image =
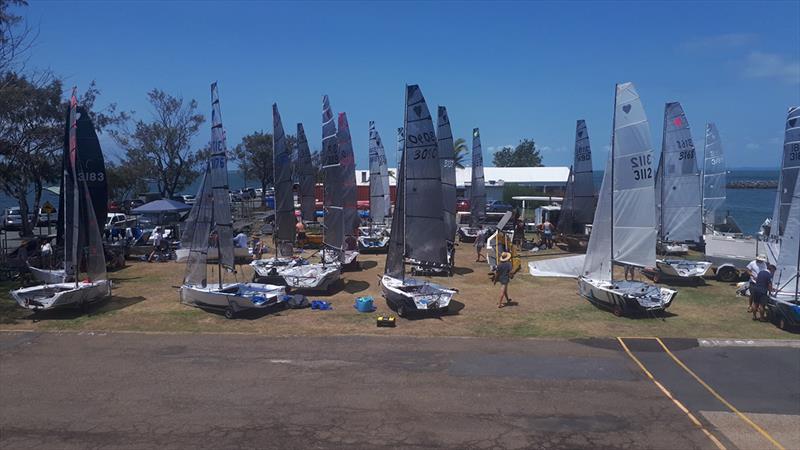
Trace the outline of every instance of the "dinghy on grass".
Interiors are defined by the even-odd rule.
[[[417,85],[408,85],[406,89],[406,105],[404,125],[406,139],[399,164],[398,185],[395,213],[393,218],[390,245],[386,261],[385,272],[381,279],[382,293],[390,307],[402,317],[413,311],[446,311],[452,298],[456,291],[424,280],[406,278],[405,269],[406,258],[413,265],[423,267],[432,266],[442,268],[447,266],[447,243],[444,226],[441,169],[438,147],[431,117],[422,93]]]
[[[92,303],[108,298],[111,294],[111,281],[107,280],[106,266],[99,223],[96,216],[91,192],[87,180],[96,179],[96,173],[89,172],[95,168],[83,163],[78,156],[83,145],[100,148],[94,128],[87,111],[78,109],[75,87],[73,89],[67,114],[64,148],[62,189],[60,193],[63,199],[61,204],[63,233],[64,271],[43,271],[42,275],[59,282],[12,290],[10,294],[21,307],[33,310],[46,310],[63,307],[77,307],[82,309]],[[82,281],[81,268],[85,268],[85,277]]]
[[[638,281],[622,281],[613,279],[613,264],[650,267],[655,265],[655,251],[656,237],[653,172],[653,152],[650,146],[650,132],[644,110],[632,82],[616,85],[612,146],[604,175],[582,274],[578,281],[580,293],[592,303],[612,310],[615,315],[626,315],[645,311],[649,312],[662,311],[670,306],[677,292],[673,290]]]
[[[657,246],[663,255],[680,254],[687,254],[689,245],[697,245],[702,242],[703,225],[702,219],[701,176],[696,161],[696,152],[692,139],[689,124],[682,107],[677,101],[665,104],[662,146],[662,152],[656,176],[656,203],[658,234],[659,240]],[[657,259],[655,269],[646,272],[657,282],[663,279],[674,279],[700,281],[711,270],[711,262],[668,258]]]
[[[270,307],[285,300],[285,289],[280,286],[257,283],[224,283],[222,271],[235,273],[232,234],[232,221],[228,183],[227,158],[216,82],[211,86],[212,106],[212,123],[211,154],[207,163],[198,194],[187,222],[187,231],[185,235],[190,245],[183,285],[180,289],[180,298],[182,303],[199,308],[224,312],[225,317],[231,319],[244,310]],[[207,257],[209,246],[209,237],[213,228],[216,233],[215,246],[218,252],[217,269],[218,282],[215,286],[208,283],[208,274]]]
[[[470,192],[470,224],[466,227],[460,227],[458,231],[460,242],[474,242],[481,231],[486,217],[486,201],[485,182],[483,166],[483,160],[479,129],[474,127],[473,132],[472,157],[472,166]]]

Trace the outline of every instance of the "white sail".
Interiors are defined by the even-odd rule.
[[[593,221],[592,231],[587,248],[582,272],[584,276],[592,279],[610,281],[612,277],[612,267],[610,258],[611,252],[611,235],[612,231],[611,216],[611,187],[612,183],[611,154],[610,154],[606,165]]]
[[[800,251],[800,177],[797,177],[793,186],[795,194],[791,201],[790,207],[786,213],[786,224],[784,229],[784,233],[780,241],[780,251],[777,263],[777,269],[774,275],[773,285],[780,291],[780,296],[789,296],[798,297],[798,288],[800,285],[800,265],[798,264]]]
[[[617,84],[612,152],[613,158],[612,215],[613,219],[612,260],[619,263],[641,267],[655,267],[656,257],[655,252],[656,236],[653,155],[649,125],[640,98],[632,83]]]
[[[789,215],[789,210],[793,202],[795,191],[796,180],[800,171],[800,107],[792,107],[788,110],[785,130],[781,169],[779,181],[778,192],[770,235],[778,237],[782,236],[785,232]]]
[[[696,152],[691,135],[691,131],[683,109],[679,102],[672,102],[665,105],[661,162],[658,170],[659,180],[656,193],[660,200],[659,217],[659,236],[662,240],[672,242],[700,242],[702,234],[701,200],[700,174],[696,161]]]
[[[594,215],[594,211],[597,201],[593,177],[592,156],[589,140],[588,131],[584,120],[578,120],[576,126],[576,137],[573,170],[573,199],[574,215],[573,222],[581,227],[590,223]]]
[[[714,123],[707,123],[705,131],[704,160],[703,177],[703,222],[709,227],[713,227],[714,224],[718,223],[717,217],[725,202],[726,198],[726,172],[722,146],[719,133]]]

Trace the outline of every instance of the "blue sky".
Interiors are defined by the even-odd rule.
[[[223,119],[230,147],[255,130],[271,131],[271,104],[277,101],[287,132],[293,133],[296,122],[303,122],[312,148],[319,149],[321,137],[321,95],[329,94],[335,112],[347,112],[360,168],[367,163],[368,122],[374,119],[387,145],[390,165],[394,159],[395,128],[402,125],[404,84],[419,84],[432,111],[437,104],[447,105],[456,137],[470,138],[472,128],[480,126],[486,162],[493,149],[532,137],[542,151],[545,165],[571,164],[576,119],[586,119],[594,155],[594,168],[602,168],[610,137],[614,82],[634,81],[645,104],[656,150],[660,144],[664,102],[681,101],[700,149],[705,121],[717,122],[731,167],[774,167],[778,165],[787,106],[800,104],[800,2],[507,2],[347,2],[50,2],[33,0],[22,12],[41,32],[27,67],[51,69],[82,90],[94,79],[103,93],[99,103],[113,102],[143,118],[151,117],[145,94],[153,87],[198,100],[201,112],[210,118],[210,82],[219,81]],[[195,142],[198,147],[208,140],[211,128],[208,124]],[[112,143],[106,141],[106,153],[119,152]]]

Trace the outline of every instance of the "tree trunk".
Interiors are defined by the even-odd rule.
[[[29,237],[33,235],[32,225],[28,219],[28,206],[25,189],[17,189],[17,198],[20,209],[22,224],[20,232],[20,236]]]

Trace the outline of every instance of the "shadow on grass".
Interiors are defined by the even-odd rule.
[[[442,320],[442,317],[459,315],[466,305],[456,300],[451,300],[448,307],[447,311],[443,312],[439,311],[411,311],[407,313],[405,319],[411,321],[430,319]]]
[[[617,318],[621,320],[636,320],[657,319],[666,320],[667,318],[678,317],[678,315],[666,310],[655,312],[648,312],[640,311],[626,312]],[[588,302],[597,309],[608,314],[612,317],[615,317],[612,308],[601,305],[595,302]]]
[[[143,296],[129,297],[124,297],[112,296],[111,298],[102,300],[88,305],[84,308],[76,307],[67,307],[41,311],[32,311],[27,316],[22,318],[26,320],[32,320],[33,322],[48,321],[66,321],[79,319],[83,318],[88,319],[93,317],[102,316],[131,306],[145,300]]]
[[[370,283],[365,281],[351,280],[347,280],[342,290],[350,294],[353,294],[364,291],[370,287]]]
[[[291,309],[285,302],[283,303],[279,303],[266,308],[253,308],[239,311],[232,320],[257,320],[269,316],[281,316],[283,312]],[[221,309],[215,309],[197,308],[207,313],[217,315],[224,318],[224,311]]]
[[[470,274],[474,272],[474,270],[470,268],[466,267],[454,267],[452,272],[456,275],[460,275],[461,276]]]

